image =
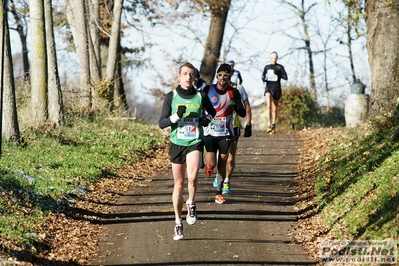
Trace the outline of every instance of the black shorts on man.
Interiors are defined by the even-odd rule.
[[[212,152],[216,153],[218,150],[220,154],[226,154],[229,152],[230,146],[230,136],[222,136],[216,137],[208,135],[204,137],[204,141],[205,147],[207,152]]]
[[[201,151],[203,151],[203,141],[200,142],[191,146],[182,146],[175,144],[171,142],[170,145],[169,154],[170,160],[172,163],[181,164],[185,163],[187,154],[191,152],[196,150]]]

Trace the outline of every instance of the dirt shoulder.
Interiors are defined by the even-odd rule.
[[[160,168],[156,175],[143,175],[140,183],[123,192],[115,192],[115,201],[104,203],[101,213],[86,213],[85,218],[94,220],[101,228],[98,256],[94,256],[88,263],[92,265],[128,265],[132,264],[145,265],[221,265],[315,265],[314,261],[309,257],[301,245],[292,236],[293,229],[297,224],[297,213],[294,209],[296,189],[294,180],[299,162],[300,150],[302,143],[298,135],[279,132],[271,136],[262,131],[255,131],[252,138],[240,138],[235,173],[231,181],[232,194],[226,196],[227,204],[221,205],[214,203],[213,177],[206,177],[203,170],[200,172],[199,187],[196,200],[199,223],[191,227],[184,221],[184,231],[186,239],[182,241],[172,240],[174,221],[171,196],[173,186],[170,167]],[[187,211],[183,210],[183,218]],[[102,205],[97,202],[98,208]]]

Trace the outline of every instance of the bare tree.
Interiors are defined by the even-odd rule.
[[[22,50],[22,54],[24,74],[24,78],[25,80],[29,80],[29,74],[30,68],[28,55],[27,34],[27,28],[28,28],[26,20],[24,16],[21,16],[20,12],[17,11],[13,0],[10,0],[10,5],[9,10],[13,15],[15,22],[16,27],[15,30],[17,31],[21,41]]]
[[[214,78],[216,69],[220,59],[220,54],[228,12],[230,7],[230,0],[204,0],[209,5],[211,16],[211,21],[208,35],[202,60],[200,69],[200,73],[202,78],[209,83],[213,83],[212,82]]]
[[[18,141],[20,138],[20,134],[18,121],[17,114],[15,90],[12,59],[8,23],[6,8],[7,6],[7,0],[1,0],[0,12],[1,30],[2,41],[1,45],[2,47],[0,55],[2,64],[1,69],[1,93],[2,91],[1,100],[2,101],[1,108],[1,115],[2,113],[1,122],[1,132],[3,137],[7,140],[14,141]]]
[[[101,81],[101,67],[100,44],[100,37],[99,33],[100,25],[100,7],[99,0],[91,0],[87,2],[87,7],[89,19],[88,27],[90,35],[89,42],[89,51],[90,71],[90,75],[93,83],[95,84]]]
[[[79,63],[80,83],[80,88],[81,94],[80,103],[82,107],[90,109],[92,108],[92,99],[90,71],[89,61],[88,44],[88,38],[87,23],[85,15],[86,10],[84,1],[80,0],[64,0],[65,9],[68,22],[72,31],[73,38],[76,49],[77,54]]]
[[[86,2],[86,7],[88,19],[88,33],[89,31],[88,40],[89,66],[90,66],[90,79],[93,86],[92,93],[92,105],[93,109],[97,109],[101,106],[98,88],[101,87],[102,74],[101,65],[100,40],[100,5],[99,0],[91,0]]]
[[[115,0],[114,3],[113,16],[112,25],[109,43],[108,57],[106,73],[106,79],[110,81],[113,81],[116,67],[117,57],[117,48],[119,44],[121,16],[122,10],[123,0]]]
[[[322,58],[321,62],[323,71],[323,81],[322,83],[325,90],[325,95],[327,102],[326,104],[327,110],[330,110],[330,91],[333,89],[339,88],[339,86],[332,87],[330,84],[331,77],[334,74],[330,72],[332,67],[336,67],[335,56],[332,56],[331,51],[334,50],[335,46],[340,45],[335,41],[341,33],[337,33],[342,21],[335,18],[335,14],[328,12],[324,15],[329,16],[329,24],[322,28],[318,27],[314,29],[318,39],[316,46],[320,46],[319,50]],[[319,25],[323,22],[316,16],[316,24]]]
[[[300,4],[296,5],[292,3],[287,0],[282,0],[282,2],[289,6],[299,18],[302,29],[302,40],[305,46],[297,47],[293,49],[299,50],[303,50],[306,52],[307,56],[309,75],[309,80],[311,89],[310,94],[313,100],[317,103],[317,91],[315,77],[316,79],[313,57],[314,51],[312,51],[311,42],[309,31],[308,15],[310,12],[317,4],[316,1],[306,6],[305,0],[301,0]],[[288,36],[293,39],[295,38],[286,34]]]
[[[189,1],[180,0],[176,1],[171,1],[166,5],[163,1],[159,1],[159,11],[154,16],[150,16],[153,26],[161,26],[176,34],[177,28],[181,36],[191,40],[202,45],[204,49],[203,56],[201,62],[200,71],[201,77],[209,83],[213,81],[216,69],[218,65],[223,59],[221,59],[221,51],[227,19],[231,4],[231,0],[193,0]],[[199,13],[203,17],[210,19],[210,23],[209,30],[203,36],[198,30],[198,23],[191,23],[189,22],[198,19]],[[173,60],[177,62],[182,58],[178,58]],[[205,35],[206,41],[202,41]],[[188,59],[184,58],[183,61]]]
[[[55,44],[53,24],[52,5],[52,0],[44,0],[45,20],[46,42],[47,55],[48,87],[48,104],[49,120],[56,125],[60,125],[64,124],[64,114],[62,96],[61,87],[59,77],[57,61],[56,49]]]
[[[117,78],[120,77],[116,71],[118,66],[119,66],[118,61],[118,52],[120,45],[120,35],[121,17],[123,4],[123,0],[115,0],[114,3],[112,24],[110,38],[109,42],[108,57],[107,63],[106,76],[107,84],[109,84],[110,92],[110,101],[113,106],[118,106],[121,100],[119,94],[120,90],[115,90],[115,82],[118,81]]]
[[[29,0],[30,10],[30,25],[32,37],[31,42],[31,97],[32,119],[34,123],[42,123],[46,121],[48,117],[47,100],[47,88],[48,84],[47,73],[47,58],[44,16],[44,0]]]
[[[353,42],[360,38],[360,37],[364,35],[363,26],[364,22],[363,9],[360,3],[361,2],[349,0],[344,0],[343,3],[345,7],[344,11],[338,14],[346,14],[342,17],[338,18],[341,23],[341,25],[345,30],[345,36],[346,40],[343,40],[343,38],[338,38],[339,42],[347,47],[348,52],[348,56],[351,73],[352,78],[352,82],[357,82],[358,78],[356,74],[354,61],[353,48]]]

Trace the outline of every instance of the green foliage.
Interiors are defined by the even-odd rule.
[[[327,144],[331,147],[320,161],[319,170],[319,175],[317,180],[316,189],[319,205],[322,209],[321,215],[334,236],[338,238],[349,238],[374,239],[397,238],[399,230],[399,143],[391,141],[391,137],[394,129],[391,118],[383,121],[375,121],[361,134],[357,135],[354,130],[346,129],[347,133],[334,137],[334,142]]]
[[[312,113],[314,113],[314,104],[309,94],[306,89],[291,86],[283,90],[283,94],[281,100],[279,104],[278,117],[279,128],[287,130],[296,129],[301,129],[307,126],[311,123],[312,117]]]
[[[26,128],[23,134],[24,144],[17,146],[11,143],[4,143],[0,163],[1,174],[0,185],[0,236],[2,247],[9,248],[13,245],[18,245],[22,248],[37,241],[35,233],[42,223],[48,213],[57,210],[60,200],[66,195],[80,194],[84,187],[106,175],[124,164],[132,164],[140,158],[145,156],[150,149],[157,149],[165,139],[158,127],[140,124],[132,121],[112,120],[101,119],[93,115],[91,120],[83,120],[78,116],[67,126],[56,128]]]
[[[312,100],[308,91],[304,88],[291,86],[283,89],[283,94],[279,104],[278,115],[278,127],[282,130],[299,130],[308,127],[313,127],[317,126],[326,127],[338,127],[345,126],[344,108],[332,107],[328,108],[319,106]]]
[[[337,107],[333,107],[329,108],[322,108],[320,114],[320,124],[324,127],[338,127],[345,126],[345,113],[343,108]]]

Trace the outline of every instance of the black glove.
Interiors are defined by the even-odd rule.
[[[252,126],[249,124],[247,124],[245,128],[244,137],[251,137],[252,135]]]
[[[187,107],[183,105],[179,105],[178,108],[177,114],[180,119],[186,111]]]
[[[212,119],[210,115],[208,115],[199,119],[199,123],[204,127],[207,127],[211,121],[211,119]]]

